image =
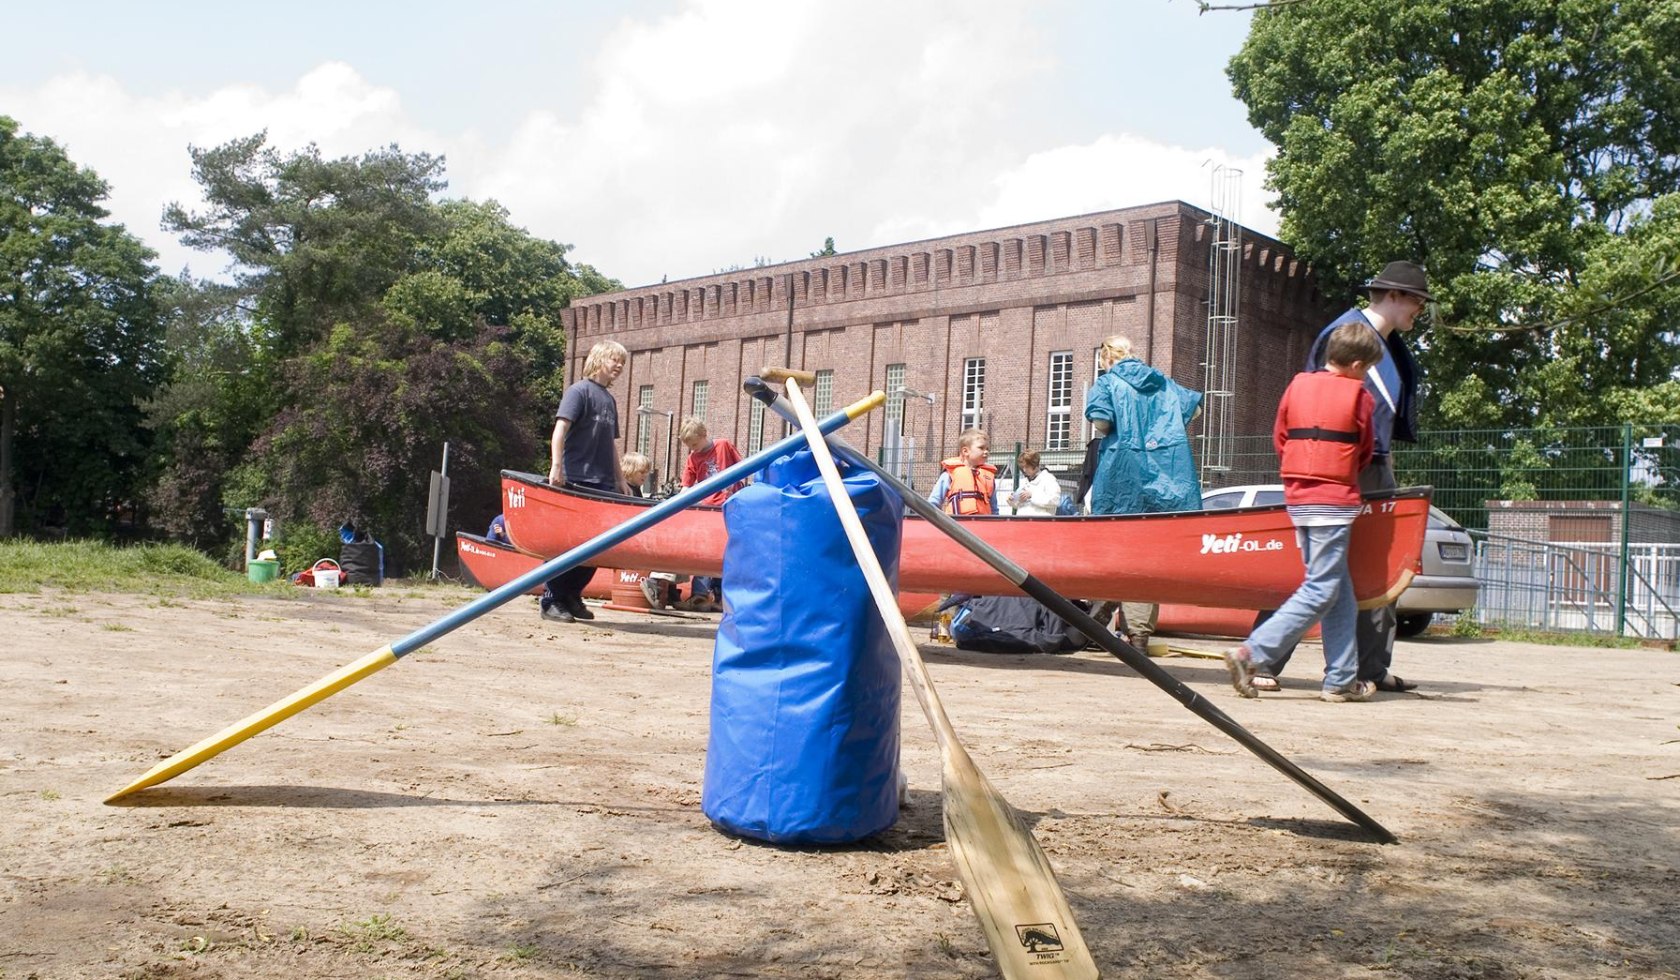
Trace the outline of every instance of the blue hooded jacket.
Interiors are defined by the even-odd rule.
[[[1087,394],[1085,418],[1108,423],[1110,431],[1101,441],[1095,479],[1091,490],[1093,515],[1201,510],[1201,491],[1185,427],[1200,407],[1204,395],[1181,386],[1135,357],[1117,362],[1101,375]]]

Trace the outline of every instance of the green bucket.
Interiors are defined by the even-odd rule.
[[[279,565],[278,561],[272,560],[253,560],[248,563],[247,573],[249,581],[253,583],[265,583],[274,581],[278,577]]]

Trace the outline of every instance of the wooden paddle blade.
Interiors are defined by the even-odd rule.
[[[958,746],[954,757],[948,759],[943,775],[945,830],[948,846],[971,904],[1004,978],[1096,978],[1101,975],[1081,934],[1048,859],[1020,817]]]

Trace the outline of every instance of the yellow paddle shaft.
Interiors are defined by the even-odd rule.
[[[105,800],[109,804],[138,791],[169,780],[286,719],[397,661],[391,646],[388,645],[330,674],[165,760],[134,782]]]

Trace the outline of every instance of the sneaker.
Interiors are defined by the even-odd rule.
[[[542,619],[550,621],[566,623],[574,622],[574,617],[571,613],[557,605],[543,606],[540,614]]]
[[[573,619],[578,620],[591,620],[595,618],[594,614],[583,602],[580,596],[566,596],[562,600]]]
[[[1376,685],[1369,681],[1357,681],[1348,688],[1325,688],[1320,695],[1320,700],[1337,703],[1346,702],[1360,702],[1370,700],[1376,689]]]
[[[651,609],[659,609],[663,607],[660,584],[659,580],[644,578],[639,585],[642,593]]]
[[[1250,653],[1246,646],[1239,646],[1225,650],[1223,657],[1229,672],[1233,687],[1240,696],[1246,698],[1257,698],[1258,693],[1253,684],[1254,670]]]

